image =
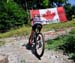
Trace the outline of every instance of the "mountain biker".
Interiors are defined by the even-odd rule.
[[[32,18],[33,23],[32,28],[31,34],[29,38],[29,43],[27,44],[29,47],[32,46],[32,37],[35,31],[37,26],[40,25],[40,27],[39,31],[41,31],[42,27],[42,22],[39,15],[35,15],[34,18]]]

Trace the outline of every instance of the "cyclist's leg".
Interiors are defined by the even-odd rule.
[[[32,26],[32,29],[31,34],[29,38],[29,44],[33,45],[32,44],[32,38],[36,28],[36,24]]]
[[[32,37],[32,36],[34,32],[32,29],[31,34],[29,38],[29,44],[32,45],[32,39],[31,41]]]

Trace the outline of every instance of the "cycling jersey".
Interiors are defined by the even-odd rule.
[[[37,24],[42,24],[42,20],[41,22],[40,17],[37,16],[33,18],[33,25],[39,23]]]

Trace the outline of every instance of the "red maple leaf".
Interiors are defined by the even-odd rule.
[[[52,14],[50,10],[46,10],[48,11],[46,13],[42,15],[45,19],[50,20],[48,19],[53,19],[55,15],[55,13],[53,11]]]

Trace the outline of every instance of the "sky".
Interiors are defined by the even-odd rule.
[[[68,0],[69,3],[71,3],[71,5],[75,5],[75,0]]]

